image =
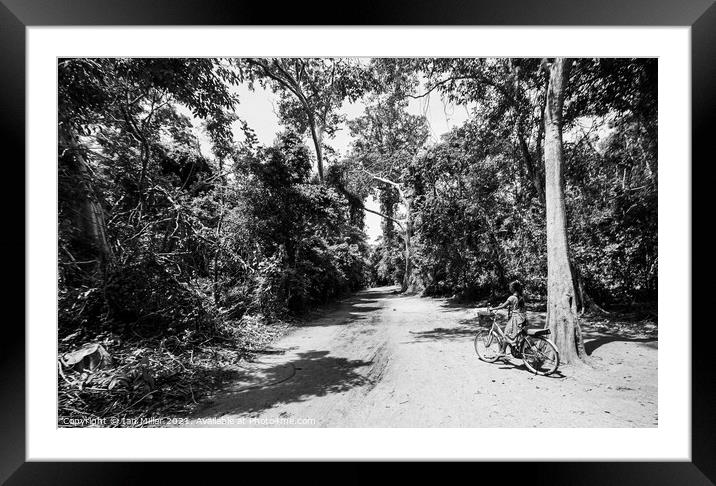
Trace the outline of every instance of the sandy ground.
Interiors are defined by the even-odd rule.
[[[472,340],[478,325],[475,309],[454,305],[447,300],[395,294],[395,288],[375,288],[352,296],[313,320],[291,331],[255,362],[236,370],[236,379],[231,386],[204,402],[188,426],[361,427],[657,427],[657,342],[655,337],[619,336],[585,328],[586,346],[592,357],[590,366],[561,366],[557,375],[550,377],[534,376],[518,361],[489,364],[477,359]],[[543,316],[532,314],[529,319],[537,324]]]

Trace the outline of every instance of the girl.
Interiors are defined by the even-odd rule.
[[[504,331],[509,340],[513,342],[518,334],[527,324],[526,308],[522,285],[519,281],[515,280],[509,284],[509,291],[513,294],[502,304],[493,308],[487,308],[490,310],[498,310],[508,308],[508,320],[506,325]],[[500,352],[503,356],[505,353],[507,342],[503,341]]]

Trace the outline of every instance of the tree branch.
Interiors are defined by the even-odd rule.
[[[437,88],[451,81],[474,79],[476,78],[469,76],[460,76],[458,77],[450,77],[443,80],[439,81],[431,87],[425,92],[421,94],[417,95],[413,95],[407,94],[406,96],[410,98],[417,99],[422,98],[429,95],[433,91]]]
[[[400,184],[392,181],[386,178],[373,174],[363,167],[361,169],[372,178],[381,182],[385,183],[394,187],[398,190],[400,196],[403,201],[407,201],[407,200]]]
[[[404,231],[405,230],[404,225],[405,221],[396,219],[396,218],[389,216],[374,210],[368,208],[363,204],[361,203],[360,207],[365,211],[375,214],[385,219],[392,221],[397,224],[400,228],[400,229]]]

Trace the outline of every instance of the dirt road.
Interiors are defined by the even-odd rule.
[[[622,338],[585,330],[588,351],[592,353],[592,366],[562,366],[558,377],[533,376],[519,362],[487,364],[476,358],[472,340],[477,325],[476,310],[454,305],[446,300],[394,294],[394,288],[378,288],[358,293],[317,318],[294,330],[276,343],[271,351],[240,370],[234,384],[201,406],[189,426],[376,427],[655,427],[657,423],[657,342],[655,338]],[[530,319],[538,323],[541,316],[534,314]]]

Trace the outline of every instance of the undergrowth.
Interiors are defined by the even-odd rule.
[[[97,335],[79,331],[62,338],[59,343],[59,357],[75,350],[88,342],[101,344],[111,357],[111,364],[94,370],[67,370],[58,361],[58,427],[140,427],[166,424],[159,419],[166,418],[187,417],[195,410],[201,398],[220,388],[233,377],[232,367],[242,361],[252,361],[262,350],[286,331],[289,323],[282,321],[269,322],[262,317],[246,317],[239,321],[228,321],[221,324],[213,336],[186,331],[179,336],[141,338],[137,335],[127,338],[108,331]]]

